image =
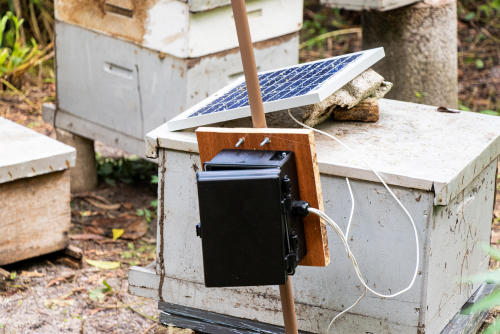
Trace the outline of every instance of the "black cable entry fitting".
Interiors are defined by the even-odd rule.
[[[292,214],[296,216],[302,217],[306,217],[308,216],[310,212],[307,210],[310,208],[310,204],[308,202],[304,201],[292,201]]]

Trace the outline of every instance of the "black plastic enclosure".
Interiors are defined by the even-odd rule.
[[[204,171],[197,173],[200,222],[197,232],[201,237],[202,243],[205,283],[206,287],[221,287],[275,285],[285,284],[288,274],[293,275],[296,267],[306,254],[306,245],[302,218],[291,214],[291,202],[300,199],[294,153],[286,151],[223,150],[209,162],[204,164]]]

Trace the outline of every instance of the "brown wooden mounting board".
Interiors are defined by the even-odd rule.
[[[311,207],[324,211],[319,171],[313,131],[304,129],[281,129],[259,128],[216,128],[200,127],[196,131],[200,157],[202,165],[213,158],[223,149],[233,149],[240,138],[244,138],[244,142],[237,148],[252,150],[274,150],[293,151],[295,155],[301,199],[310,203]],[[326,227],[323,221],[315,215],[310,215],[304,219],[307,248],[307,254],[300,264],[306,266],[327,266],[330,261]],[[266,137],[270,138],[270,143],[260,146]]]

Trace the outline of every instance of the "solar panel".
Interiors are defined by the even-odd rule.
[[[322,101],[367,69],[384,56],[383,47],[360,52],[292,66],[286,68],[259,73],[259,80],[265,113],[317,103]],[[172,131],[250,116],[250,110],[247,91],[244,76],[168,122],[168,129]]]

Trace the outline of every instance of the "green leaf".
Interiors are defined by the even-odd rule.
[[[108,162],[104,162],[101,167],[101,168],[99,172],[100,175],[108,176],[112,174],[113,172],[113,167],[112,163]]]
[[[116,185],[116,181],[113,179],[106,177],[104,181],[105,181],[105,183],[113,187],[117,186]]]
[[[133,243],[128,243],[127,245],[130,250],[134,250],[135,248]]]
[[[121,263],[120,262],[100,261],[92,260],[84,258],[83,260],[87,262],[89,264],[98,268],[105,269],[115,269],[119,268]]]
[[[1,322],[0,325],[0,329],[3,329],[4,326]]]
[[[137,209],[136,214],[139,216],[144,216],[145,213],[143,209]]]
[[[89,299],[96,301],[103,302],[105,299],[106,295],[105,295],[109,290],[109,288],[105,287],[99,287],[95,289],[89,291]]]
[[[15,280],[15,279],[17,275],[16,271],[12,271],[10,274],[10,280]]]
[[[484,298],[475,303],[467,309],[466,310],[465,312],[470,314],[471,313],[475,313],[479,311],[486,310],[488,310],[500,304],[500,290],[497,290],[492,293]]]
[[[483,334],[496,334],[500,332],[500,321],[494,321],[492,324],[487,327]]]
[[[458,108],[463,111],[467,111],[470,112],[471,110],[471,109],[467,107],[464,105],[463,105],[462,101],[458,100]]]
[[[158,184],[159,180],[157,175],[152,175],[151,178],[151,183],[154,184]]]
[[[103,283],[108,289],[108,291],[113,292],[113,290],[111,286],[104,280],[103,279]]]
[[[481,246],[482,250],[489,255],[494,259],[498,261],[500,261],[500,251],[493,247],[488,243],[482,242],[480,246]]]
[[[482,60],[480,59],[476,59],[475,64],[476,62],[476,66],[478,69],[482,69],[484,68],[484,64]]]
[[[476,14],[475,12],[470,12],[469,13],[468,12],[464,18],[466,21],[469,21],[475,18]]]
[[[151,200],[150,205],[156,208],[158,205],[158,199],[152,201]]]
[[[500,115],[497,111],[489,110],[484,110],[479,112],[482,114],[484,114],[496,116],[500,116]]]
[[[115,241],[119,238],[124,234],[124,230],[122,229],[112,229],[113,236],[113,240]]]

